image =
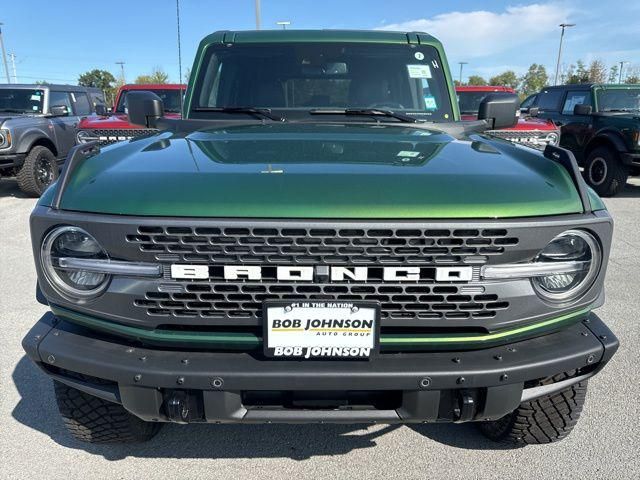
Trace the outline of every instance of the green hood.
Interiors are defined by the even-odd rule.
[[[405,126],[273,123],[200,130],[185,137],[168,132],[105,148],[97,155],[84,161],[76,170],[62,198],[61,209],[112,214],[164,216],[284,218],[501,218],[581,213],[582,205],[570,177],[563,168],[532,150],[479,136],[462,141],[442,133]],[[40,203],[49,204],[53,192],[51,188]]]

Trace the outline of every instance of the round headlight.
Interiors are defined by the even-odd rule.
[[[552,145],[558,145],[559,141],[559,137],[558,133],[554,132],[547,134],[545,141],[549,144]]]
[[[66,258],[97,259],[108,259],[106,252],[90,234],[78,227],[67,226],[54,229],[45,237],[41,249],[41,262],[43,270],[49,282],[63,297],[75,301],[91,298],[100,294],[106,289],[110,276],[106,274],[71,268],[62,266],[60,260]]]
[[[95,138],[89,131],[83,130],[78,131],[78,132],[76,136],[78,144],[79,143],[86,143],[95,139]]]
[[[591,287],[597,276],[601,265],[602,255],[599,243],[591,234],[581,230],[568,230],[554,238],[540,253],[535,259],[536,263],[541,262],[552,265],[558,263],[558,273],[532,278],[532,284],[541,298],[554,302],[565,302],[573,300],[581,296]],[[567,264],[572,268],[566,269]]]

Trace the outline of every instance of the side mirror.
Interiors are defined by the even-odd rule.
[[[592,109],[591,105],[580,104],[576,104],[574,107],[573,112],[574,115],[591,115],[592,111]]]
[[[96,104],[95,107],[95,113],[100,116],[107,116],[107,109],[105,105],[101,104]]]
[[[519,107],[520,102],[518,96],[514,94],[496,93],[491,93],[484,98],[479,107],[478,119],[488,120],[492,129],[496,129],[509,128],[515,126],[517,122],[517,118],[516,113]]]
[[[524,107],[520,108],[520,113],[523,114],[529,114],[530,110],[531,109],[527,107]]]
[[[50,114],[53,116],[68,116],[69,114],[69,110],[67,106],[65,105],[54,105],[50,107]]]
[[[533,117],[537,117],[539,113],[539,108],[537,107],[532,107],[528,109],[528,116]]]
[[[154,93],[147,91],[130,91],[127,95],[127,108],[129,123],[147,128],[156,128],[158,119],[164,116],[164,108],[163,101]]]

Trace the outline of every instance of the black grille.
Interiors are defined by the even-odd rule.
[[[227,228],[203,227],[139,226],[138,233],[125,236],[127,241],[138,245],[141,251],[155,254],[157,259],[186,262],[216,264],[254,264],[361,265],[454,264],[458,263],[481,264],[486,262],[488,256],[500,255],[519,244],[519,239],[502,228],[487,229],[355,228],[344,229],[294,228],[265,228],[239,227]]]
[[[530,130],[532,131],[520,130],[491,130],[486,132],[486,134],[513,142],[521,144],[540,150],[544,150],[548,142],[547,136],[553,133],[557,134],[557,132],[552,131]]]
[[[157,129],[96,129],[90,131],[92,137],[96,137],[100,145],[107,145],[139,137],[151,135],[157,132]]]
[[[495,317],[497,311],[507,309],[510,304],[494,294],[465,294],[458,285],[447,285],[353,284],[338,285],[334,284],[256,283],[229,282],[216,284],[206,283],[185,283],[180,283],[180,292],[165,292],[153,291],[147,292],[145,298],[136,299],[133,305],[145,309],[148,315],[174,317],[226,318],[249,318],[256,319],[261,317],[262,302],[266,300],[296,300],[377,301],[381,303],[381,314],[383,319],[483,319]]]

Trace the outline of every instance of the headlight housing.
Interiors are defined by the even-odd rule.
[[[552,145],[558,145],[559,143],[559,133],[555,132],[550,132],[552,133],[547,134],[545,140],[546,143]]]
[[[9,148],[11,145],[11,135],[8,129],[0,129],[0,148]]]
[[[568,230],[555,237],[540,253],[533,262],[537,264],[544,263],[551,267],[554,263],[558,263],[558,272],[547,275],[534,277],[531,281],[538,295],[542,298],[551,302],[561,303],[573,301],[584,294],[593,284],[601,267],[602,259],[602,253],[600,245],[593,235],[583,230]],[[567,271],[563,271],[563,267],[567,265],[574,265]]]
[[[54,289],[66,299],[74,301],[83,301],[97,296],[106,289],[110,280],[110,275],[104,273],[94,272],[88,269],[76,268],[67,265],[69,259],[104,260],[108,259],[107,253],[91,235],[80,228],[71,226],[63,226],[55,229],[48,233],[41,246],[41,265],[47,279]]]

